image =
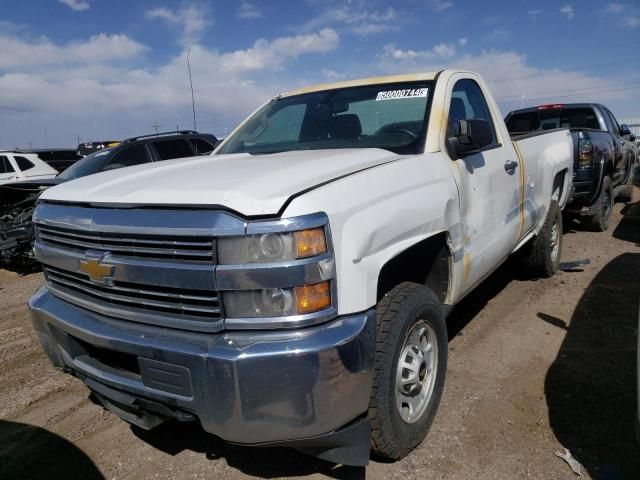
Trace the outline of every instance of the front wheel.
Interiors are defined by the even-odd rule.
[[[374,378],[368,413],[372,426],[371,441],[373,450],[382,457],[395,460],[404,457],[424,439],[436,414],[444,386],[447,358],[448,338],[442,306],[433,292],[422,285],[406,282],[395,287],[378,304],[376,314],[377,327]]]

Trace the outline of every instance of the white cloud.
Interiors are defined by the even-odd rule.
[[[534,9],[536,10],[529,10],[527,13],[530,19],[534,22],[538,19],[537,18],[543,11],[539,9]]]
[[[398,30],[401,23],[394,8],[390,6],[383,10],[379,11],[377,10],[371,11],[360,5],[347,4],[343,6],[327,8],[318,16],[305,23],[302,27],[302,31],[312,31],[325,26],[343,27],[347,31],[363,37],[383,32]]]
[[[608,3],[602,11],[605,15],[617,19],[618,25],[627,28],[636,28],[640,26],[640,7],[632,5],[614,2],[612,3]]]
[[[430,9],[435,12],[438,13],[453,7],[454,4],[453,1],[445,0],[428,0],[427,3]]]
[[[149,10],[145,14],[147,18],[154,19],[159,19],[174,27],[181,28],[181,42],[186,45],[198,42],[202,34],[211,23],[208,17],[208,8],[200,4],[192,4],[176,10],[172,10],[162,7]]]
[[[483,37],[488,41],[497,42],[503,42],[511,38],[511,32],[508,28],[502,27],[494,28],[487,34]]]
[[[441,58],[449,58],[454,56],[456,52],[455,46],[450,44],[440,43],[433,47],[433,52]]]
[[[456,52],[455,46],[452,44],[439,43],[429,50],[418,51],[410,49],[406,50],[399,49],[393,44],[388,44],[383,47],[382,57],[384,57],[400,61],[411,61],[419,59],[433,59],[437,58],[446,59],[453,57]]]
[[[335,49],[339,42],[339,35],[332,29],[326,28],[316,33],[278,38],[270,42],[263,39],[256,41],[251,49],[239,50],[220,55],[215,54],[217,62],[222,70],[226,72],[240,73],[281,66],[288,59],[296,58],[301,55],[311,53],[325,53]]]
[[[466,46],[467,42],[468,44],[468,39],[465,37],[458,39],[458,45],[462,47]]]
[[[189,86],[185,60],[186,47],[167,63],[158,67],[143,67],[145,47],[124,36],[102,34],[85,41],[67,45],[44,41],[31,42],[14,38],[0,38],[0,121],[0,147],[24,146],[33,141],[34,146],[44,146],[43,129],[47,127],[50,145],[71,146],[76,133],[86,139],[112,137],[116,139],[150,131],[150,125],[156,120],[170,130],[178,124],[183,128],[192,126]],[[304,55],[323,54],[337,48],[340,37],[334,30],[327,28],[317,32],[257,41],[247,49],[223,52],[195,44],[191,48],[191,62],[199,129],[221,134],[225,128],[230,128],[261,103],[280,91],[296,86],[285,70],[287,62]]]
[[[565,4],[567,5],[562,6],[559,11],[566,16],[568,20],[572,20],[574,18],[575,14],[574,8],[569,4]]]
[[[84,11],[89,9],[90,8],[90,4],[86,1],[82,0],[59,0],[59,2],[64,4],[71,8],[72,10],[77,11]]]
[[[0,69],[5,69],[19,67],[34,67],[61,64],[94,63],[132,58],[146,50],[145,46],[122,34],[109,35],[105,34],[98,34],[83,42],[72,42],[65,45],[57,45],[45,38],[39,40],[35,42],[31,42],[12,36],[0,35]]]
[[[337,80],[343,79],[347,76],[343,73],[340,73],[332,69],[330,69],[324,68],[326,69],[322,69],[321,73],[323,77],[332,81]]]
[[[256,19],[262,17],[262,12],[260,8],[256,5],[252,3],[246,1],[242,1],[237,13],[237,16],[242,19]]]

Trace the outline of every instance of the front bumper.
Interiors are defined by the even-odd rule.
[[[137,403],[137,408],[148,406],[152,413],[170,412],[182,419],[197,418],[205,430],[230,442],[248,444],[286,443],[295,446],[295,442],[331,433],[363,416],[367,411],[371,386],[375,344],[375,319],[373,310],[360,314],[341,317],[322,325],[290,331],[198,333],[157,327],[103,316],[58,299],[42,286],[29,301],[34,326],[40,341],[53,364],[82,378],[99,396],[107,406]]]

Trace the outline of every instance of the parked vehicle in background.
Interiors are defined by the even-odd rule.
[[[625,125],[620,126],[611,112],[604,105],[588,103],[578,104],[552,104],[517,110],[510,112],[505,119],[507,127],[512,134],[518,134],[562,128],[571,129],[574,145],[573,191],[567,211],[585,216],[592,228],[598,231],[606,231],[616,196],[620,201],[631,202],[633,193],[632,172],[635,161],[635,152],[629,128]]]
[[[12,182],[39,179],[47,179],[54,178],[58,173],[56,170],[43,161],[38,158],[35,154],[21,153],[13,151],[0,151],[0,185]]]
[[[114,146],[96,152],[78,161],[57,176],[34,177],[30,180],[17,183],[9,183],[0,187],[0,260],[11,261],[27,261],[32,257],[31,244],[34,238],[33,230],[31,226],[31,214],[39,195],[48,188],[75,179],[103,171],[164,160],[210,153],[218,141],[215,136],[191,131],[149,135],[130,138]],[[31,154],[32,158],[43,164],[35,155]]]
[[[447,71],[356,80],[301,89],[273,98],[238,127],[210,157],[171,161],[83,178],[44,192],[33,215],[36,232],[35,252],[45,271],[46,284],[29,300],[36,331],[53,364],[82,379],[104,406],[130,422],[150,429],[170,418],[199,421],[205,430],[237,444],[292,446],[336,463],[366,465],[372,448],[388,460],[404,457],[423,440],[434,418],[444,386],[448,344],[445,314],[515,251],[530,275],[548,277],[557,271],[562,251],[562,209],[571,189],[572,139],[568,130],[539,132],[511,139],[494,100],[480,76],[466,71]]]
[[[77,154],[83,157],[91,154],[106,148],[117,146],[121,141],[110,140],[112,141],[104,141],[88,142],[80,143],[77,148]]]
[[[52,149],[17,149],[16,152],[21,153],[32,153],[38,156],[42,160],[59,172],[62,172],[70,166],[83,157],[77,153],[75,149],[54,148]]]

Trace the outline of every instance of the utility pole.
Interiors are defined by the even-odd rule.
[[[159,133],[159,128],[162,126],[158,124],[157,119],[154,124],[151,125],[151,128],[154,128],[156,134]]]
[[[81,144],[80,143],[81,138],[80,137],[78,133],[76,136],[77,145]]]
[[[524,108],[524,105],[525,95],[521,95],[521,108]]]
[[[45,147],[47,148],[49,147],[48,140],[47,128],[45,126],[44,131],[45,143]]]

